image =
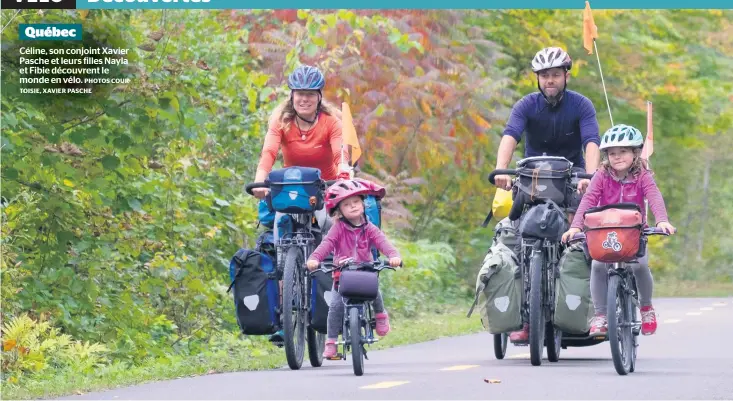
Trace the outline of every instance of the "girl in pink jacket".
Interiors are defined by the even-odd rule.
[[[570,228],[563,236],[563,243],[583,229],[583,217],[586,211],[593,207],[625,202],[634,202],[641,208],[643,220],[646,227],[647,219],[644,200],[648,200],[649,206],[655,217],[656,226],[665,230],[668,234],[673,234],[676,230],[669,222],[663,198],[646,164],[640,157],[643,141],[642,133],[634,127],[621,124],[612,127],[602,136],[600,148],[605,158],[600,168],[594,175],[589,186],[580,203]],[[631,266],[636,279],[641,307],[642,324],[641,331],[642,335],[650,335],[655,333],[657,326],[655,311],[652,305],[653,279],[649,267],[647,253]],[[606,304],[607,294],[608,272],[609,267],[607,263],[593,261],[591,273],[591,294],[595,310],[595,316],[592,321],[589,336],[602,336],[607,334]]]
[[[387,256],[392,267],[398,267],[401,263],[400,254],[390,242],[379,228],[367,220],[364,205],[364,195],[373,195],[381,199],[386,193],[385,189],[371,182],[359,179],[339,180],[328,188],[325,195],[326,210],[335,219],[335,223],[312,254],[307,262],[307,268],[312,271],[332,252],[336,262],[353,257],[356,263],[373,261],[371,247],[375,246],[379,251]],[[345,308],[342,298],[335,289],[338,283],[339,271],[333,271],[334,285],[327,319],[327,337],[323,357],[327,359],[337,356],[336,342],[343,319]],[[390,330],[389,321],[380,291],[373,304],[376,323],[376,333],[383,338]]]

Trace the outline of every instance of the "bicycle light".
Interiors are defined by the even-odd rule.
[[[309,202],[311,206],[315,206],[317,201],[315,196],[312,196],[309,198]]]

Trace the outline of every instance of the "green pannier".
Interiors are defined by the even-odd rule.
[[[590,259],[586,257],[582,243],[575,243],[565,249],[559,263],[559,273],[556,279],[556,291],[554,319],[554,325],[563,332],[573,334],[587,334],[590,328],[590,321],[594,313],[590,290]]]
[[[522,297],[522,285],[521,272],[514,252],[502,243],[498,242],[491,247],[484,260],[476,280],[476,294],[474,302],[466,316],[470,317],[475,306],[479,305],[481,320],[484,327],[492,334],[505,333],[520,329],[522,325],[521,307]]]

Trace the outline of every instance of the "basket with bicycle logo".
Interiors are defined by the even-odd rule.
[[[643,226],[643,218],[639,206],[632,203],[623,203],[589,209],[584,215],[584,228],[588,250],[592,260],[609,263],[630,262],[644,254],[645,250],[644,243],[645,239],[642,234]]]
[[[313,168],[294,166],[271,171],[266,181],[271,191],[268,195],[266,200],[269,208],[279,213],[300,214],[310,213],[322,209],[324,202],[325,183],[321,177],[321,170]]]

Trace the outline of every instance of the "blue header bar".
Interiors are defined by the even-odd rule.
[[[344,0],[320,0],[309,5],[299,0],[264,0],[260,1],[242,0],[77,0],[77,9],[286,9],[311,8],[315,5],[319,9],[488,9],[585,9],[585,0],[506,0],[502,1],[480,0],[372,0],[345,7]],[[733,1],[729,0],[595,0],[590,2],[592,10],[609,9],[733,9]]]

